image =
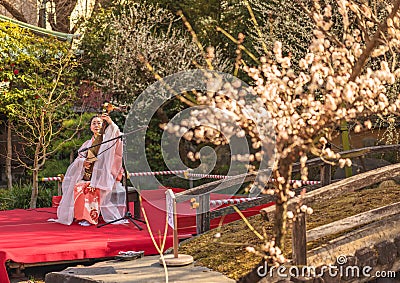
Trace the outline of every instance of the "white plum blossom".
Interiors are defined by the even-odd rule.
[[[286,219],[292,216],[285,205],[293,194],[292,188],[300,184],[291,185],[293,163],[300,161],[301,180],[308,180],[307,158],[311,155],[320,156],[324,161],[341,166],[351,166],[351,159],[342,159],[338,153],[327,146],[339,127],[344,123],[353,125],[356,132],[371,129],[373,124],[368,118],[375,115],[383,117],[390,115],[399,115],[400,97],[393,98],[388,95],[391,87],[400,77],[400,69],[395,60],[399,47],[394,44],[400,42],[400,11],[391,11],[396,5],[387,4],[385,18],[378,17],[364,0],[362,5],[355,1],[337,0],[334,10],[327,2],[314,0],[310,7],[303,5],[316,27],[306,55],[293,61],[290,55],[282,51],[282,43],[278,42],[261,58],[259,66],[244,65],[242,69],[253,81],[253,90],[269,114],[276,138],[276,152],[273,173],[275,181],[275,189],[263,190],[277,195],[276,216],[276,242],[266,244],[263,250],[275,255],[277,246],[282,247],[286,226]],[[261,135],[245,113],[247,101],[230,99],[222,93],[199,93],[197,97],[198,103],[219,108],[233,113],[230,118],[241,130],[231,130],[232,135],[249,136],[255,152],[243,158],[260,161],[263,155],[262,148],[268,135]],[[200,128],[193,133],[193,138],[217,141],[223,137],[216,138]],[[333,10],[341,15],[335,19],[341,19],[340,32],[334,31]],[[226,92],[237,94],[235,85],[225,88]],[[307,213],[312,213],[312,209],[303,205],[300,210]],[[207,119],[206,115],[195,117]],[[373,65],[371,61],[381,63]]]

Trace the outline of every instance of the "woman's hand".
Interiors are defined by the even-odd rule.
[[[112,122],[112,119],[110,117],[107,113],[102,113],[104,114],[101,114],[100,118],[107,122],[109,124],[113,123]]]

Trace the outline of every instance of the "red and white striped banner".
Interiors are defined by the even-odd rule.
[[[246,202],[257,199],[262,198],[260,197],[253,197],[249,198],[242,198],[228,199],[214,200],[210,200],[210,205],[213,206],[219,206],[225,204],[237,204]]]
[[[214,179],[225,179],[235,177],[235,176],[214,175],[201,174],[193,173],[189,173],[186,175],[193,177],[207,178]],[[303,185],[314,185],[322,183],[319,181],[310,181],[294,180],[290,180],[291,185],[292,184],[298,182],[299,182]],[[272,178],[271,180],[270,178],[270,182],[275,182],[276,180]]]
[[[151,171],[147,172],[143,172],[129,173],[129,176],[133,177],[137,176],[168,175],[174,175],[183,174],[185,178],[192,177],[204,178],[215,179],[226,179],[231,178],[236,176],[213,175],[194,173],[190,173],[190,171],[188,170],[175,170],[173,171],[157,171],[153,172]],[[314,185],[322,183],[319,181],[310,181],[294,180],[290,180],[291,185],[292,184],[297,182],[303,185]],[[44,182],[49,181],[62,181],[62,177],[58,176],[59,177],[44,177],[40,180]],[[269,182],[275,182],[276,180],[272,178]]]
[[[292,184],[298,182],[299,182],[303,185],[314,185],[322,183],[319,181],[314,181],[310,180],[312,181],[306,180],[308,181],[298,180],[290,180],[289,182]],[[275,182],[276,181],[275,179],[271,179],[271,182]]]
[[[212,179],[224,179],[232,177],[232,176],[215,175],[211,175],[195,173],[188,173],[187,175],[191,177],[209,178]]]
[[[44,177],[40,180],[43,182],[50,181],[62,181],[62,178],[60,177]]]
[[[181,174],[186,174],[187,172],[187,170],[177,170],[173,171],[166,171],[144,172],[129,173],[130,176],[143,176],[160,175],[164,175]]]

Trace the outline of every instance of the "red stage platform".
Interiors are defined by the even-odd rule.
[[[140,232],[132,223],[120,225],[107,225],[99,228],[95,226],[83,227],[76,223],[69,226],[46,221],[50,218],[56,218],[56,208],[39,208],[41,209],[25,210],[20,209],[8,211],[0,211],[0,282],[4,283],[9,282],[6,266],[7,261],[26,264],[66,261],[73,261],[85,259],[96,259],[116,256],[121,251],[144,251],[144,255],[153,255],[157,253],[145,223],[137,223],[144,229]],[[143,199],[142,203],[149,221],[151,229],[158,243],[161,243],[166,224],[165,201],[165,189],[141,192]],[[195,210],[190,209],[189,202],[177,204],[178,216],[178,234],[181,239],[190,237],[196,233],[195,218]],[[243,213],[247,216],[256,214],[266,205],[251,208]],[[172,231],[169,227],[165,249],[172,247]],[[224,223],[230,222],[240,218],[236,213],[224,218]],[[214,219],[211,223],[211,228],[215,228],[219,223],[220,219]],[[211,199],[218,199],[215,194]]]

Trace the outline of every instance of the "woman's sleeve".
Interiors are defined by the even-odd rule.
[[[77,181],[81,180],[83,176],[84,170],[83,161],[84,163],[86,153],[84,152],[80,152],[81,150],[87,147],[91,144],[91,143],[90,139],[84,143],[83,144],[78,151],[78,155],[75,159],[70,165],[67,170],[62,184],[63,192],[63,194],[74,186]]]
[[[113,159],[111,165],[111,173],[116,180],[120,174],[122,166],[123,148],[123,144],[121,139],[117,139],[113,150]],[[112,123],[114,128],[112,130],[112,134],[116,137],[120,136],[121,134],[120,130],[116,124]]]
[[[84,155],[78,153],[78,157],[71,163],[66,172],[64,179],[62,183],[62,198],[59,205],[57,209],[57,215],[58,219],[56,221],[63,224],[69,225],[72,223],[74,215],[73,211],[74,207],[74,187],[77,182],[81,180],[83,176],[84,168],[83,164],[85,159]],[[79,151],[91,144],[90,140],[84,143],[79,150]]]
[[[116,137],[122,135],[118,127],[115,123],[111,123],[106,129],[103,138],[103,142],[105,141],[112,140],[103,144],[102,144],[99,150],[98,159],[95,163],[93,170],[91,182],[91,186],[105,190],[112,190],[117,177],[121,169],[122,165],[122,141]],[[117,138],[114,140],[110,139]]]

